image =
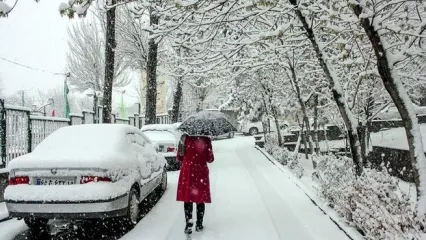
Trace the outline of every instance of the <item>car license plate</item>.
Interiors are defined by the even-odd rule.
[[[71,185],[75,184],[75,180],[73,179],[69,179],[51,178],[40,178],[36,180],[36,185]]]

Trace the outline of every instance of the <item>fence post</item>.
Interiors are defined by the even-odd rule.
[[[103,108],[102,106],[98,106],[97,111],[97,122],[95,123],[99,124],[102,124],[103,122]]]
[[[83,115],[82,119],[82,123],[84,126],[85,123],[86,115],[84,111],[82,111],[82,117]]]
[[[139,124],[140,126],[140,123],[139,114],[137,113],[134,114],[135,122],[134,126],[138,128],[140,128]]]
[[[4,101],[3,99],[0,99],[0,142],[1,162],[0,166],[6,166],[6,122],[6,111]]]
[[[31,112],[29,111],[26,112],[27,116],[27,153],[30,153],[32,150],[32,129]]]

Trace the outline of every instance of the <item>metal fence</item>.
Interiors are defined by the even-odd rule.
[[[70,118],[47,117],[31,115],[31,109],[27,108],[7,105],[4,104],[4,100],[0,99],[0,154],[1,158],[0,165],[0,169],[6,167],[12,159],[31,152],[34,148],[48,136],[59,128],[71,125],[102,123],[102,108],[97,109],[97,115],[92,111],[85,110],[80,114],[70,114]],[[140,128],[145,124],[145,117],[135,114],[127,119],[116,118],[113,113],[112,122],[116,124],[125,124],[134,126]],[[156,123],[171,124],[169,114],[162,114],[157,116]]]

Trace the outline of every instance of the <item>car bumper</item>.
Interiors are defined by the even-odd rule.
[[[107,200],[86,201],[70,202],[44,202],[6,201],[6,205],[9,212],[9,217],[20,218],[32,217],[37,218],[45,218],[52,219],[50,218],[63,219],[86,219],[107,218],[123,216],[126,215],[128,203],[128,194],[126,194],[116,198]]]

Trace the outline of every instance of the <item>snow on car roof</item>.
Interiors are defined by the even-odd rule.
[[[139,130],[133,126],[118,124],[87,124],[60,128],[50,135],[36,147],[32,153],[17,158],[9,162],[9,169],[24,168],[29,168],[33,167],[40,168],[65,167],[70,168],[95,167],[112,168],[117,167],[124,162],[128,162],[131,157],[132,152],[130,148],[131,138],[125,136],[139,132]]]
[[[143,131],[172,131],[176,129],[170,124],[151,124],[149,125],[145,125],[140,129]]]

